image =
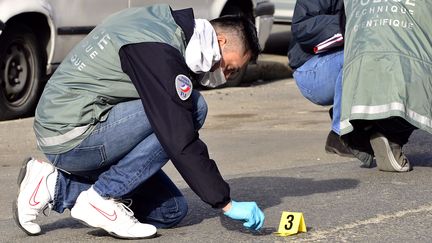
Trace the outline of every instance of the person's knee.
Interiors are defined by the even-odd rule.
[[[179,203],[179,216],[178,216],[176,221],[174,225],[176,225],[182,221],[186,216],[188,212],[188,205],[186,199],[183,197],[182,197]]]
[[[324,90],[321,90],[321,93],[319,90],[313,90],[305,88],[300,88],[300,90],[303,96],[314,104],[323,106],[332,105],[333,103],[333,94],[329,92],[322,92]]]
[[[172,210],[163,213],[164,221],[163,223],[159,225],[155,225],[156,227],[161,228],[170,228],[175,226],[179,224],[186,216],[188,212],[188,207],[186,199],[183,197],[178,197],[177,199],[176,197],[177,205],[177,209],[174,211],[170,211]]]
[[[333,96],[315,96],[314,98],[314,102],[312,102],[318,105],[325,106],[333,105]]]
[[[315,77],[311,77],[315,75],[310,74],[306,75],[298,72],[294,76],[297,86],[304,97],[310,101],[315,104],[324,106],[333,104],[334,95],[335,95],[334,91],[335,87],[333,82],[323,82]]]

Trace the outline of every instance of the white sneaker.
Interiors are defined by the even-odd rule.
[[[52,193],[54,190],[57,177],[57,169],[49,163],[37,160],[32,158],[28,158],[24,162],[21,168],[18,178],[18,185],[19,187],[17,199],[13,202],[13,216],[16,223],[21,229],[29,235],[36,235],[40,233],[41,229],[39,225],[33,222],[36,218],[40,211],[47,207],[48,203],[52,201]],[[48,181],[48,176],[51,179]]]
[[[113,199],[106,199],[102,197],[91,187],[89,190],[81,192],[77,199],[75,204],[71,211],[71,216],[90,226],[104,229],[106,231],[110,234],[118,238],[133,239],[150,238],[155,236],[157,232],[156,226],[141,223],[133,216],[133,212],[127,206],[120,202]]]

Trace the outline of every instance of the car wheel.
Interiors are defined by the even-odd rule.
[[[227,80],[227,82],[221,87],[235,87],[240,85],[245,75],[247,68],[246,64],[245,66],[238,71],[238,72],[231,74]]]
[[[253,8],[252,3],[251,1],[237,0],[231,0],[227,2],[227,3],[224,7],[220,15],[220,16],[229,15],[242,15],[254,22]]]
[[[39,97],[39,92],[41,87],[42,67],[41,57],[37,40],[31,29],[23,25],[16,25],[8,26],[0,36],[0,120],[22,117],[33,113]]]
[[[226,5],[222,11],[220,16],[229,15],[241,15],[245,16],[253,22],[254,22],[253,12],[252,7],[252,3],[251,1],[247,1],[231,0]],[[241,84],[241,83],[246,72],[247,66],[244,66],[243,68],[236,73],[232,74],[227,80],[227,84],[220,86],[223,87],[235,87]]]

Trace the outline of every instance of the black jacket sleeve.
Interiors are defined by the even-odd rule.
[[[305,52],[313,53],[313,47],[337,33],[342,33],[340,21],[340,12],[343,5],[343,0],[298,0],[295,7],[292,25],[292,32],[293,36]]]
[[[223,208],[230,200],[230,187],[223,179],[214,161],[210,159],[205,143],[200,140],[198,132],[194,127],[193,116],[193,106],[192,99],[182,100],[178,97],[175,85],[175,79],[180,73],[189,77],[189,70],[180,52],[169,44],[148,42],[144,43],[130,44],[122,47],[119,52],[122,68],[125,73],[130,77],[140,96],[147,116],[158,139],[176,168],[191,188],[201,199],[215,208]]]
[[[344,13],[343,0],[297,0],[293,18],[292,29],[292,40],[290,44],[288,55],[289,63],[290,67],[294,69],[298,68],[315,55],[313,48],[318,44],[337,33],[344,33],[343,29],[345,20],[342,16]],[[342,47],[333,49],[335,51],[342,49]]]

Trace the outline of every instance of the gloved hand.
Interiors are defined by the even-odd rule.
[[[237,220],[245,221],[246,222],[242,225],[250,229],[257,230],[259,229],[263,226],[265,217],[264,214],[257,205],[256,202],[241,202],[231,201],[231,206],[230,210],[226,211],[224,214],[232,219]]]

